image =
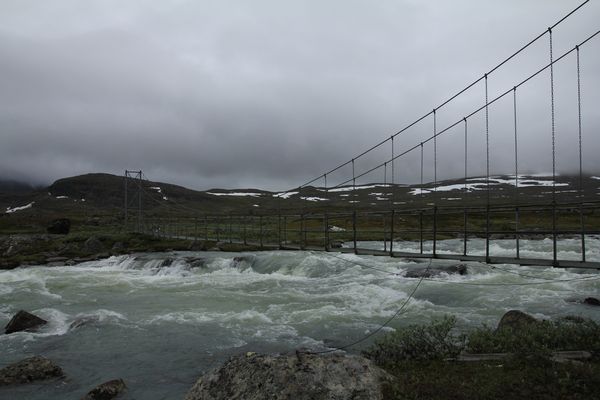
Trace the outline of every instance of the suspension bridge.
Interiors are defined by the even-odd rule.
[[[559,26],[583,10],[587,0],[482,75],[403,128],[341,164],[287,191],[274,194],[278,205],[268,209],[212,214],[167,199],[150,187],[151,183],[141,171],[125,171],[124,223],[126,228],[165,237],[187,239],[196,241],[251,245],[263,249],[333,251],[379,256],[429,258],[574,268],[600,269],[600,259],[590,259],[590,244],[600,233],[600,200],[584,188],[584,120],[594,115],[595,103],[584,108],[586,88],[585,69],[586,56],[598,52],[600,30],[591,31],[560,53],[556,54],[555,41]],[[535,196],[527,195],[524,189],[532,186],[519,168],[523,158],[519,145],[531,132],[522,128],[526,120],[544,121],[544,136],[552,171],[542,183],[547,190]],[[529,73],[513,78],[512,83],[492,95],[490,88],[496,76],[534,48],[544,48],[543,57],[537,57],[537,66]],[[445,157],[463,161],[463,176],[453,189],[462,194],[461,205],[453,205],[444,199],[440,188],[441,160]],[[576,154],[578,166],[573,190],[562,190],[557,171],[557,140],[560,136],[570,142],[570,159]],[[513,169],[502,174],[503,182],[510,187],[500,197],[496,188],[498,174],[492,174],[494,153],[502,151],[504,159],[509,148],[492,146],[493,138],[510,139]],[[558,109],[556,99],[557,75],[555,70],[559,66],[571,76],[561,82],[571,86],[574,97],[561,99],[562,109]],[[373,207],[359,200],[359,193],[366,187],[377,187],[384,191],[385,201]],[[483,148],[478,149],[485,159],[484,174],[477,175],[469,159],[474,141],[483,142]],[[528,101],[527,92],[531,85],[537,90],[544,87],[547,110],[541,113]],[[172,211],[178,216],[160,215],[142,210],[143,198]],[[545,243],[545,256],[523,254],[523,244],[531,241]],[[473,92],[482,97],[482,102],[456,116],[457,106],[473,98]],[[573,122],[569,128],[557,131],[557,112],[570,114]],[[493,244],[498,241],[512,241],[513,254],[496,254]],[[416,200],[409,204],[398,200],[399,189],[411,188]],[[462,149],[449,153],[440,149],[440,140],[449,137],[455,149],[460,142]],[[399,181],[399,169],[414,172],[410,186]],[[343,206],[333,204],[332,196],[343,191],[347,201]],[[504,123],[502,128],[494,129],[490,122],[496,111]],[[565,241],[577,243],[578,252],[562,250]],[[429,133],[410,143],[412,132]],[[467,199],[475,180],[478,188],[477,195]],[[297,200],[293,208],[285,201],[292,198]],[[449,123],[441,125],[441,113]],[[507,79],[497,80],[496,85],[503,85]]]

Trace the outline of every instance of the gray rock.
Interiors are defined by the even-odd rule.
[[[202,242],[198,241],[194,241],[189,245],[188,250],[193,251],[205,251],[207,250],[206,245]]]
[[[64,373],[62,369],[51,361],[41,356],[36,356],[34,357],[28,358],[12,364],[0,370],[0,386],[19,384],[23,384],[47,379],[63,377]]]
[[[203,268],[207,266],[207,261],[205,258],[199,257],[186,257],[185,260],[190,266],[192,268]]]
[[[61,267],[66,265],[65,262],[49,262],[45,264],[47,265],[45,266],[50,267]]]
[[[68,234],[70,230],[71,224],[70,220],[67,218],[59,218],[61,219],[56,219],[50,222],[48,226],[47,227],[47,232],[50,234]]]
[[[96,260],[108,258],[110,257],[110,254],[107,252],[102,252],[94,255],[94,260]]]
[[[596,306],[600,306],[600,300],[596,298],[592,297],[588,297],[584,299],[583,303],[589,305]]]
[[[125,250],[125,245],[121,242],[116,242],[112,247],[112,251],[115,252],[121,252]]]
[[[126,388],[125,382],[121,379],[116,379],[100,384],[85,395],[81,400],[109,400],[115,398],[125,390]]]
[[[46,263],[64,262],[68,260],[68,258],[67,257],[55,256],[54,257],[50,257],[46,259]]]
[[[69,326],[69,330],[71,330],[79,328],[85,325],[91,324],[99,322],[99,317],[97,316],[85,316],[83,317],[79,317],[72,321],[70,325]]]
[[[41,326],[47,324],[47,321],[23,310],[21,310],[16,314],[14,315],[5,328],[5,333],[8,334],[16,332],[25,331],[34,331]]]
[[[440,275],[444,273],[451,274],[466,275],[468,271],[466,264],[457,264],[455,265],[438,267],[434,268],[422,269],[415,269],[409,270],[405,272],[404,277],[411,278],[428,278]]]
[[[513,330],[513,331],[522,329],[540,322],[532,316],[521,311],[517,310],[510,310],[504,314],[499,322],[497,327],[497,331],[508,329]]]
[[[320,355],[301,353],[294,355],[272,356],[250,353],[232,358],[224,365],[210,372],[200,378],[186,396],[186,400],[210,400],[238,399],[253,400],[266,399],[325,400],[339,400],[348,399],[361,400],[382,399],[384,391],[393,378],[370,361],[362,357],[338,354]]]
[[[85,241],[84,246],[84,250],[89,253],[99,253],[104,250],[104,246],[100,240],[96,237],[92,236]]]
[[[90,256],[86,257],[81,257],[75,258],[72,260],[76,263],[80,263],[92,261],[96,260],[96,257],[94,256]]]

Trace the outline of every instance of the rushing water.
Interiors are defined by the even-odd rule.
[[[344,345],[374,330],[400,307],[419,280],[400,276],[405,270],[426,268],[430,262],[346,254],[276,251],[253,253],[191,252],[160,253],[113,257],[99,261],[64,267],[30,267],[0,272],[0,325],[4,326],[19,308],[31,311],[50,322],[37,333],[18,333],[0,336],[0,367],[31,355],[44,355],[61,365],[68,376],[67,381],[0,388],[1,399],[77,399],[97,384],[118,377],[123,378],[130,388],[123,399],[179,399],[201,374],[235,354],[248,351],[285,352],[300,348],[321,349]],[[424,280],[405,310],[386,330],[449,314],[457,315],[459,328],[495,323],[509,309],[521,309],[541,318],[576,315],[600,320],[597,309],[577,302],[587,296],[598,296],[600,288],[599,272],[508,265],[490,266],[479,263],[468,263],[469,273],[463,276],[443,274],[436,278]],[[522,245],[526,255],[546,250],[547,242],[528,241]],[[588,242],[589,256],[599,258],[600,238],[590,238]],[[561,241],[560,251],[576,254],[579,241]],[[441,249],[461,251],[461,241],[441,241]],[[494,245],[509,252],[512,242],[499,242]],[[454,264],[449,261],[434,260],[431,267]],[[351,351],[358,351],[369,344],[368,340]],[[383,243],[370,243],[375,249]],[[473,249],[482,243],[472,242]]]

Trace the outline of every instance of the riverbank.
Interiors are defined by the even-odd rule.
[[[39,234],[26,234],[0,235],[0,269],[11,269],[21,266],[39,265],[56,266],[73,265],[84,262],[98,260],[112,256],[144,252],[147,253],[177,251],[221,251],[230,252],[257,251],[261,249],[255,246],[233,243],[201,240],[195,241],[184,239],[165,238],[141,233],[90,233],[81,232],[65,235]]]
[[[364,353],[394,377],[388,395],[389,399],[430,399],[434,400],[463,399],[585,399],[600,398],[600,325],[595,321],[575,316],[570,316],[549,320],[539,320],[519,311],[508,311],[495,327],[483,326],[464,332],[456,332],[455,327],[456,317],[447,317],[425,324],[409,326],[383,336]]]
[[[360,356],[351,352],[314,353],[307,349],[298,349],[280,354],[261,354],[250,351],[239,351],[216,367],[202,373],[194,385],[187,388],[185,400],[244,398],[250,400],[283,399],[328,400],[333,398],[341,400],[484,399],[594,399],[600,396],[600,324],[578,317],[570,317],[553,320],[540,320],[522,312],[513,310],[506,313],[495,328],[483,326],[466,331],[455,330],[456,317],[446,316],[426,324],[411,325],[383,335]],[[27,393],[27,386],[49,387],[62,385],[73,378],[57,364],[47,358],[36,356],[12,364],[0,370],[0,393],[19,387],[22,393]],[[103,400],[117,398],[132,399],[139,388],[135,379],[115,377],[89,392],[84,399]],[[183,398],[181,394],[170,393],[167,398]],[[83,395],[83,385],[79,385],[78,391]]]

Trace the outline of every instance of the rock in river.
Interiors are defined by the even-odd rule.
[[[596,298],[592,297],[588,297],[584,299],[583,303],[589,305],[596,306],[600,306],[600,300]]]
[[[44,357],[38,356],[25,359],[16,363],[11,364],[0,370],[0,386],[29,383],[36,381],[45,380],[64,376],[64,373],[60,367]]]
[[[428,278],[432,277],[437,276],[443,273],[449,274],[453,274],[466,275],[468,271],[466,264],[455,264],[457,265],[443,266],[434,268],[418,269],[412,269],[405,272],[404,276],[408,278]]]
[[[47,321],[23,310],[20,310],[8,323],[5,328],[5,333],[8,334],[21,331],[35,331],[39,326],[47,324]]]
[[[121,379],[116,379],[103,383],[99,385],[86,394],[81,400],[110,400],[118,396],[122,392],[126,389],[125,382]]]
[[[261,399],[334,400],[350,399],[361,400],[382,399],[386,387],[393,378],[370,361],[358,356],[337,354],[321,355],[302,353],[274,356],[249,353],[231,359],[221,367],[214,370],[201,377],[185,397],[186,400],[209,400],[234,399],[257,400]]]

